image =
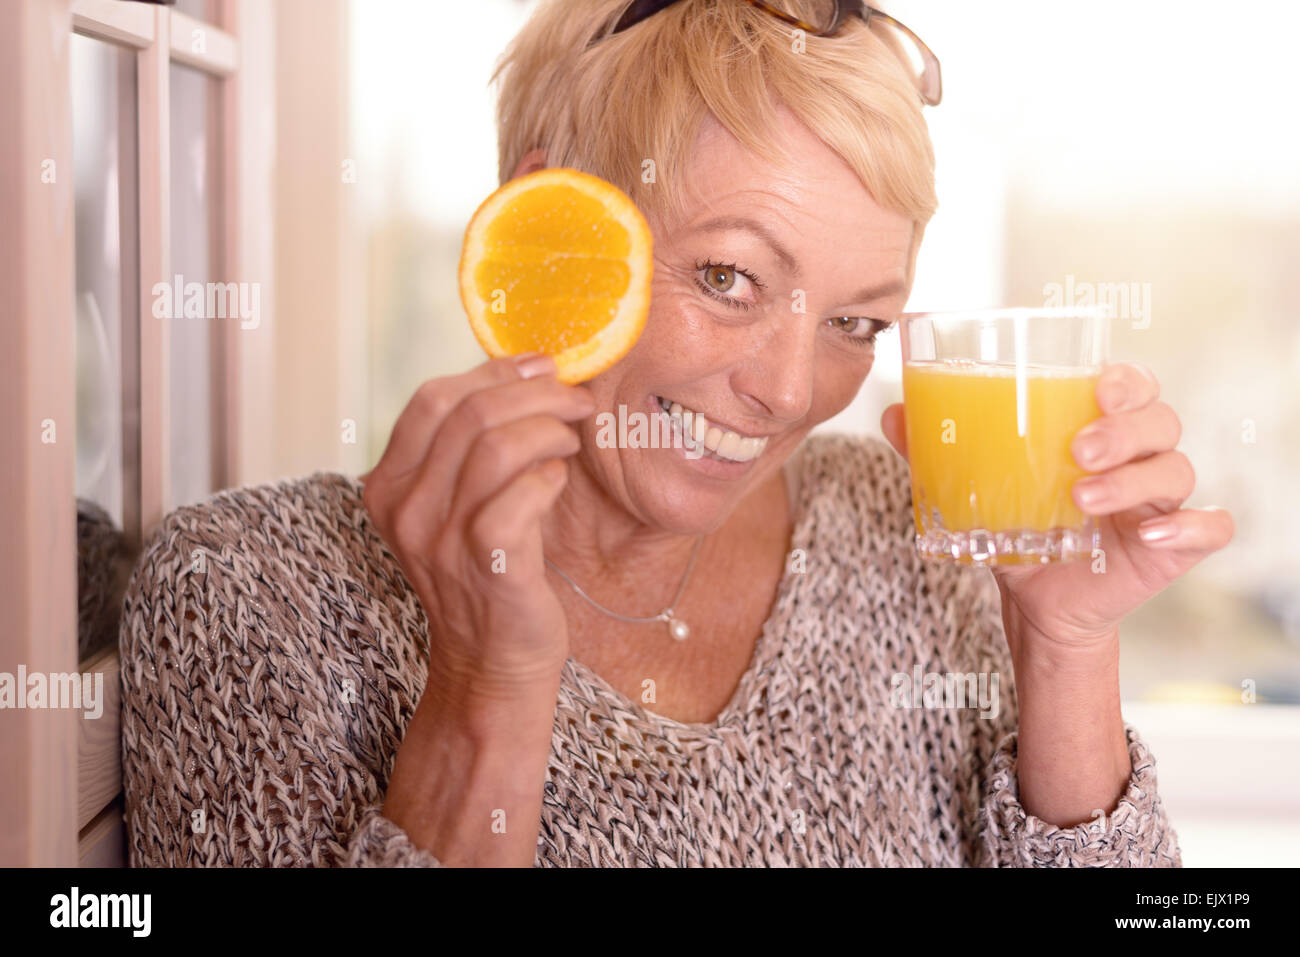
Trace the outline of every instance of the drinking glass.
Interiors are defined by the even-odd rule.
[[[1072,501],[1071,488],[1087,472],[1076,464],[1069,448],[1076,432],[1100,416],[1095,394],[1098,378],[1109,357],[1109,314],[1105,308],[1016,308],[906,314],[900,319],[906,431],[918,552],[926,559],[983,565],[1039,563],[1088,559],[1100,545],[1097,518],[1083,514]]]

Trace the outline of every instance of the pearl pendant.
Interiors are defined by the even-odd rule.
[[[676,641],[684,641],[689,637],[690,629],[686,622],[679,619],[669,617],[668,624],[670,634]]]

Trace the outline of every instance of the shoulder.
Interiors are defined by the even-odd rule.
[[[134,649],[144,654],[170,629],[187,635],[221,635],[226,641],[249,642],[248,652],[313,657],[336,648],[349,623],[364,624],[366,607],[377,600],[403,619],[418,615],[418,606],[397,564],[370,521],[361,500],[361,484],[355,479],[335,473],[319,472],[306,477],[232,489],[169,513],[146,545],[130,580],[124,609],[123,656]],[[182,621],[172,621],[171,611],[185,605]]]
[[[170,561],[188,557],[186,547],[205,548],[205,553],[224,553],[233,561],[249,561],[263,557],[266,550],[289,545],[312,546],[325,529],[356,528],[364,518],[359,482],[339,474],[319,472],[311,476],[222,491],[201,502],[170,511],[150,539],[136,570],[152,576],[171,572]],[[336,537],[323,550],[332,557],[342,543]]]
[[[427,628],[418,601],[366,515],[357,480],[330,472],[308,477],[231,490],[169,513],[146,547],[127,588],[120,635],[123,696],[123,769],[133,864],[273,865],[338,862],[357,813],[376,798],[424,683]],[[194,811],[203,811],[205,830],[195,833],[189,822]]]
[[[225,656],[255,661],[257,671],[294,670],[300,682],[321,675],[367,660],[373,669],[390,658],[382,670],[407,676],[427,648],[427,624],[417,597],[365,512],[358,480],[322,471],[308,477],[234,489],[169,513],[148,543],[133,572],[124,603],[121,636],[122,660],[149,663],[169,655],[188,668],[215,667]],[[193,661],[194,650],[205,654]]]
[[[335,473],[318,472],[308,477],[232,489],[170,512],[150,539],[136,564],[128,590],[129,610],[138,612],[151,601],[174,601],[180,595],[199,601],[203,611],[218,615],[242,613],[236,603],[246,598],[250,609],[289,615],[294,621],[336,625],[335,607],[355,603],[357,591],[340,585],[345,582],[392,596],[405,592],[400,570],[370,522],[361,499],[361,484],[355,479]]]

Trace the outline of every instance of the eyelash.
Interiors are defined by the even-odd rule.
[[[885,323],[884,321],[866,317],[846,317],[856,319],[860,322],[867,322],[873,324],[876,328],[867,336],[847,336],[854,344],[864,348],[873,347],[877,342],[879,336],[893,327],[892,324]],[[837,318],[847,318],[845,317],[833,317]]]
[[[727,296],[713,289],[699,279],[698,273],[711,268],[726,268],[744,276],[759,289],[765,288],[765,284],[754,274],[733,263],[724,263],[712,260],[706,260],[695,263],[696,274],[695,282],[702,292],[723,304],[748,311],[751,307],[750,303]],[[892,327],[882,321],[863,317],[852,317],[881,326],[866,337],[845,335],[853,344],[863,348],[875,346],[877,337]]]
[[[734,263],[726,263],[710,260],[696,262],[696,271],[695,282],[702,291],[711,297],[729,306],[746,310],[752,308],[750,303],[727,296],[711,288],[699,278],[698,273],[711,268],[726,268],[744,276],[759,289],[765,288],[765,284],[754,274],[740,267]]]

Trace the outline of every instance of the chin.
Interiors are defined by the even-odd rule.
[[[688,459],[681,448],[626,450],[624,456],[638,456],[635,464],[624,458],[625,474],[636,476],[626,482],[626,487],[634,507],[647,523],[673,533],[687,535],[705,534],[722,526],[744,497],[771,473],[773,459],[750,462],[744,470],[727,469],[722,475],[716,464],[703,459]]]

